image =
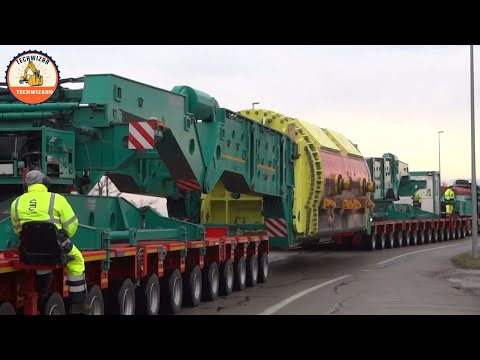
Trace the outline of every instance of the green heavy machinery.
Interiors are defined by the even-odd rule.
[[[2,200],[8,202],[22,192],[23,176],[29,169],[41,169],[51,178],[53,192],[69,193],[73,188],[80,194],[86,194],[106,174],[121,192],[167,197],[170,217],[188,219],[190,214],[198,210],[189,208],[197,195],[192,190],[209,193],[220,180],[232,192],[264,196],[265,216],[290,218],[293,183],[293,158],[297,147],[288,137],[219,106],[215,99],[204,93],[186,86],[177,86],[170,92],[113,75],[88,75],[74,82],[84,81],[84,89],[72,90],[61,87],[48,102],[34,106],[18,103],[8,93],[0,97],[0,179]],[[92,243],[89,226],[101,231],[125,228],[124,224],[114,220],[124,218],[123,222],[130,222],[122,209],[127,203],[119,199],[104,200],[87,196],[67,195],[68,200],[75,204],[75,210],[82,222],[77,241],[81,249],[97,248],[99,243]],[[1,222],[3,235],[0,239],[0,251],[17,243],[9,229],[9,218]],[[108,221],[95,212],[109,206],[114,214]],[[198,238],[201,228],[186,223],[182,224],[194,235],[185,238]],[[274,174],[261,165],[267,158],[278,171]],[[171,229],[174,219],[158,220],[162,227]],[[171,234],[152,231],[153,238],[172,238]],[[282,240],[287,244],[293,241],[287,237]],[[91,205],[105,200],[105,205]],[[97,218],[103,218],[97,228]]]
[[[405,198],[409,199],[416,191],[424,189],[427,185],[425,177],[419,179],[409,172],[408,164],[399,160],[396,155],[390,153],[386,153],[381,157],[370,157],[366,159],[375,187],[372,196],[375,206],[372,210],[372,218],[375,220],[392,220],[430,218],[437,217],[439,213],[428,212],[415,207],[408,203],[399,203],[400,198]],[[437,181],[436,186],[440,186]]]
[[[263,197],[263,213],[265,217],[280,220],[291,219],[294,181],[293,164],[297,156],[297,144],[288,136],[220,106],[211,96],[187,86],[178,86],[169,91],[110,74],[95,74],[76,79],[62,80],[54,95],[46,102],[35,106],[19,103],[5,87],[0,89],[0,281],[16,282],[20,281],[12,263],[6,260],[8,250],[18,246],[18,240],[12,231],[9,215],[10,205],[14,198],[23,192],[23,179],[28,170],[39,169],[51,178],[51,191],[63,193],[74,209],[80,223],[74,242],[85,254],[86,259],[101,259],[102,277],[96,269],[87,269],[87,278],[97,278],[93,283],[105,290],[108,286],[106,278],[112,274],[125,280],[127,266],[120,257],[135,254],[136,263],[127,277],[143,287],[151,270],[161,276],[164,270],[169,272],[166,288],[172,302],[171,312],[178,312],[178,296],[172,295],[176,288],[176,271],[195,273],[195,266],[204,267],[211,296],[218,285],[218,270],[225,279],[225,293],[231,292],[231,274],[235,273],[235,287],[244,288],[246,270],[252,286],[258,281],[266,280],[267,271],[268,237],[258,237],[229,239],[219,228],[208,229],[198,224],[199,214],[198,202],[201,193],[209,193],[219,183],[233,193],[254,195]],[[89,191],[106,175],[121,192],[167,197],[170,218],[163,217],[150,208],[137,208],[122,198],[88,196]],[[287,232],[274,240],[287,247],[293,244],[292,228],[287,220]],[[142,251],[158,254],[156,259],[147,266]],[[66,83],[83,83],[82,89],[67,89]],[[115,296],[129,284],[114,287]],[[18,301],[17,294],[8,294],[11,303]],[[196,276],[183,280],[194,285]],[[196,285],[184,290],[193,294]]]

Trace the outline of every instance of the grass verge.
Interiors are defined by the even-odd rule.
[[[465,252],[457,255],[452,258],[452,261],[455,266],[462,269],[465,269],[480,270],[480,255],[479,258],[475,260],[472,256],[472,252],[470,250],[469,252]],[[479,253],[480,254],[480,250]]]

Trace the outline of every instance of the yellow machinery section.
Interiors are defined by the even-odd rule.
[[[302,237],[314,235],[318,230],[318,213],[323,196],[324,182],[323,168],[319,150],[324,149],[344,155],[362,156],[357,148],[347,139],[342,135],[336,132],[316,126],[303,120],[293,118],[268,110],[250,109],[241,111],[242,115],[289,135],[298,145],[299,158],[295,162],[295,186],[293,210],[293,224],[296,235]],[[263,218],[261,214],[262,206],[262,199],[254,196],[243,196],[237,200],[220,184],[211,194],[203,195],[202,208],[202,222],[213,224],[236,224],[240,221],[247,223],[263,223]]]
[[[363,158],[363,157],[360,151],[343,135],[334,131],[326,129],[322,129],[332,141],[333,142],[337,145],[337,147],[341,149],[342,153],[344,153],[350,155],[361,157]]]
[[[318,209],[322,195],[323,189],[323,175],[320,158],[318,154],[318,147],[314,140],[314,136],[310,136],[308,132],[301,125],[298,120],[269,110],[258,110],[253,109],[249,110],[239,111],[242,115],[289,135],[298,145],[299,158],[295,162],[295,183],[294,200],[292,212],[294,216],[293,221],[294,230],[297,235],[304,236],[315,233],[317,229],[316,225],[318,216]],[[318,191],[311,191],[315,188]]]
[[[327,148],[339,152],[342,150],[332,139],[327,132],[320,128],[314,125],[304,121],[296,120],[301,125],[303,129],[309,136],[317,147],[318,148]]]
[[[258,197],[243,194],[235,196],[226,190],[222,182],[220,180],[213,190],[207,195],[202,193],[201,219],[202,223],[215,224],[228,224],[232,225],[245,224],[263,224],[264,220],[262,214],[262,199]]]
[[[330,134],[325,132],[317,126],[272,111],[251,109],[240,112],[242,115],[289,135],[298,145],[299,159],[295,161],[295,196],[293,206],[293,224],[296,235],[307,236],[315,234],[318,229],[318,211],[323,194],[323,186],[324,182],[322,165],[319,152],[321,147],[330,149],[339,153],[344,149],[340,147],[331,139]],[[243,196],[238,199],[233,199],[230,193],[224,189],[223,185],[219,185],[218,192],[202,196],[202,222],[211,224],[222,223],[235,224],[244,219],[246,223],[263,223],[263,218],[261,214],[262,204],[262,198],[250,196]]]

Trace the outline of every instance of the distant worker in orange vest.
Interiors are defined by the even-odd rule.
[[[444,197],[444,198],[446,202],[446,213],[447,215],[451,215],[453,212],[454,208],[454,204],[455,194],[453,190],[451,185],[450,185],[445,192]]]

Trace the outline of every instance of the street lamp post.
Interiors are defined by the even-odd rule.
[[[441,147],[440,134],[444,132],[445,131],[438,131],[438,147],[439,145],[438,152],[439,170],[439,176],[440,186],[441,184]]]
[[[477,236],[478,226],[477,220],[478,216],[477,211],[477,186],[476,173],[475,140],[475,123],[474,100],[474,74],[473,51],[473,45],[470,45],[470,70],[471,104],[471,162],[472,176],[471,180],[472,202],[472,255],[474,259],[478,259],[478,240]]]
[[[252,109],[255,109],[255,105],[261,104],[258,102],[253,102],[252,105]]]

